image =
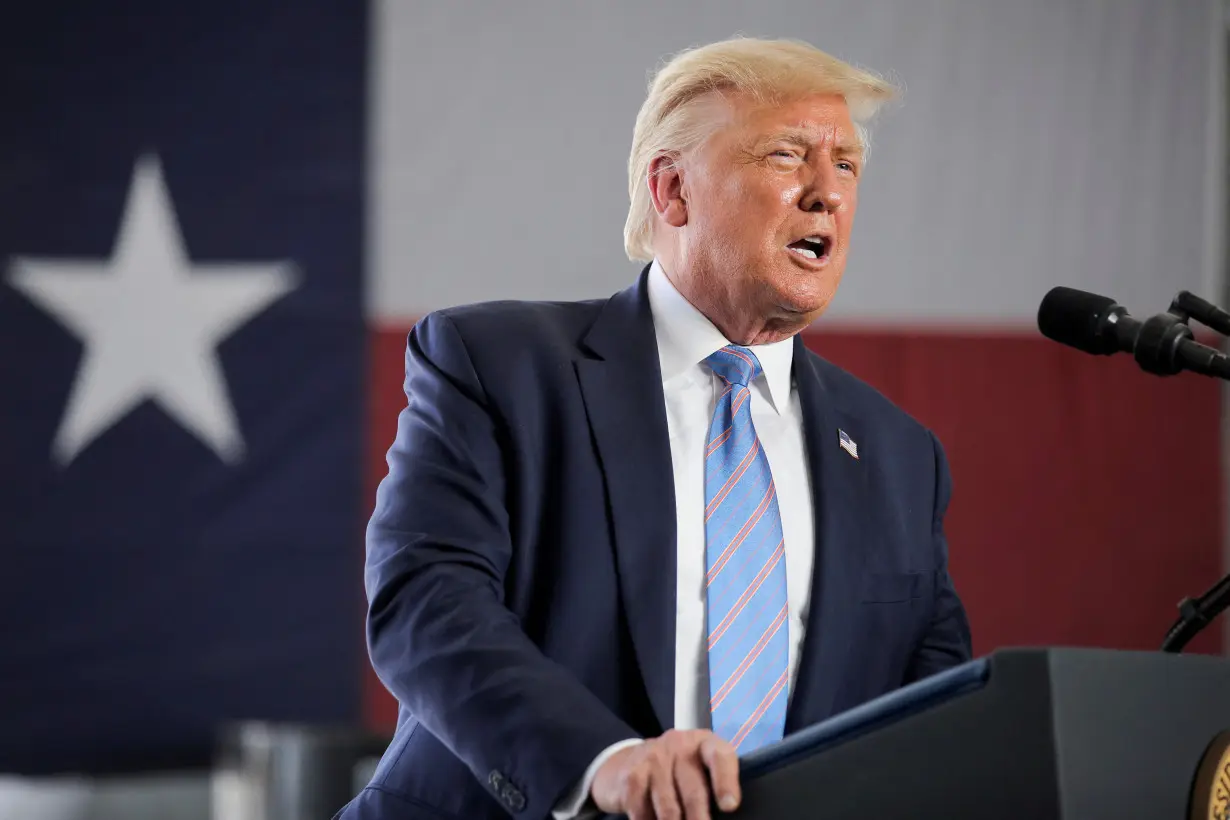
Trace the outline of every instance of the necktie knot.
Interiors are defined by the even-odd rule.
[[[705,361],[714,372],[728,383],[747,386],[763,371],[755,354],[745,346],[727,345],[707,357]]]

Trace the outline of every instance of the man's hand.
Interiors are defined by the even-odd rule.
[[[701,730],[678,731],[670,730],[661,736],[619,751],[602,764],[595,775],[590,792],[595,805],[604,812],[625,814],[632,820],[710,820],[711,793],[723,811],[733,811],[739,804],[741,797],[738,776],[738,759],[734,747],[711,731]]]

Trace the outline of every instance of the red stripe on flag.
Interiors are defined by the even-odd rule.
[[[369,401],[366,496],[366,510],[369,515],[374,507],[375,491],[387,472],[386,453],[396,435],[398,415],[407,403],[403,386],[405,367],[406,340],[410,327],[402,329],[373,332],[369,341]],[[365,674],[363,712],[366,725],[370,728],[382,730],[395,728],[397,717],[397,704],[374,672],[365,652],[364,669]]]

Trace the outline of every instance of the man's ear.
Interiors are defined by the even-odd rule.
[[[678,228],[687,224],[687,204],[684,192],[684,178],[679,156],[675,154],[660,154],[652,159],[648,171],[648,185],[655,210],[668,225]]]

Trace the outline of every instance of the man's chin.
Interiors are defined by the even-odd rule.
[[[806,325],[816,320],[828,309],[833,297],[832,293],[805,295],[796,294],[783,294],[783,298],[777,300],[778,313],[782,319]]]
[[[783,313],[801,321],[811,322],[819,318],[828,308],[836,294],[837,282],[826,276],[823,284],[810,282],[803,286],[787,287],[779,290],[778,297],[775,301]]]
[[[796,332],[804,330],[819,320],[828,307],[821,307],[821,308],[803,313],[794,314],[794,323],[797,329]]]

